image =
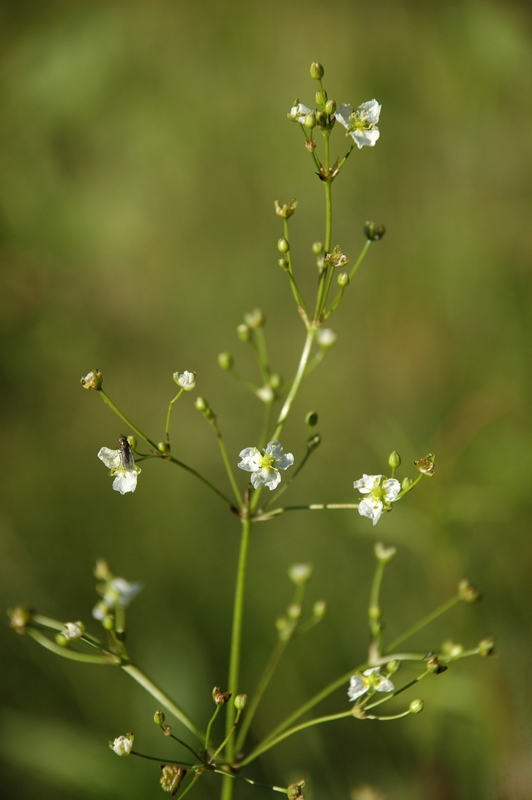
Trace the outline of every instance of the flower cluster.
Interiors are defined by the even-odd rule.
[[[125,608],[137,594],[141,591],[143,587],[141,583],[131,583],[120,577],[113,577],[104,584],[101,591],[102,595],[102,600],[98,602],[92,612],[92,616],[98,620],[103,620],[116,606]]]

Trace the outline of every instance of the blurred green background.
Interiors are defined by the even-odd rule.
[[[389,800],[527,800],[532,797],[530,661],[532,600],[530,362],[531,337],[532,15],[529,1],[268,2],[2,2],[0,6],[0,218],[3,494],[0,522],[1,605],[25,602],[60,620],[89,619],[95,599],[92,569],[97,556],[107,558],[117,574],[146,585],[129,612],[129,645],[138,662],[203,725],[211,711],[210,689],[225,682],[239,527],[200,483],[166,463],[146,463],[135,495],[118,496],[96,455],[102,444],[113,448],[124,427],[95,395],[82,391],[78,379],[95,366],[103,371],[108,394],[156,440],[162,437],[174,370],[197,370],[199,390],[216,410],[232,456],[258,439],[260,405],[216,365],[220,350],[232,351],[239,369],[254,377],[248,352],[235,336],[243,312],[260,305],[268,315],[267,335],[274,367],[289,378],[305,335],[275,251],[281,229],[272,202],[300,199],[292,229],[295,266],[308,296],[317,278],[310,244],[323,236],[322,192],[298,129],[285,118],[294,98],[314,104],[309,62],[322,60],[329,97],[356,105],[375,96],[383,105],[378,146],[354,152],[335,190],[335,241],[353,258],[363,244],[362,225],[368,217],[387,225],[388,235],[373,248],[333,322],[339,344],[305,385],[283,437],[285,447],[301,458],[305,442],[304,413],[318,410],[323,444],[285,500],[290,503],[355,501],[351,483],[363,473],[385,472],[388,453],[397,448],[406,466],[429,450],[437,453],[437,471],[375,529],[356,513],[290,515],[256,528],[251,553],[242,689],[249,692],[275,641],[274,621],[292,597],[286,569],[299,560],[317,565],[308,598],[328,600],[329,614],[318,630],[296,642],[281,667],[253,734],[261,736],[303,700],[363,658],[368,639],[366,613],[376,537],[400,548],[382,589],[389,634],[394,635],[452,595],[459,580],[467,575],[483,593],[483,603],[460,607],[411,643],[413,648],[438,648],[446,638],[472,645],[488,634],[498,636],[499,659],[465,661],[415,692],[427,702],[423,715],[384,725],[351,721],[301,734],[270,752],[249,775],[277,785],[306,777],[309,799],[350,798],[360,785],[373,784]],[[68,663],[3,627],[0,633],[2,798],[123,799],[160,796],[158,768],[140,760],[114,758],[106,741],[132,729],[141,751],[174,756],[150,720],[157,704],[118,670]],[[185,395],[174,410],[175,454],[226,487],[213,433]],[[220,784],[212,776],[195,792],[199,798],[217,798]],[[342,691],[319,709],[325,713],[346,708]],[[267,790],[242,787],[237,797],[269,797]],[[338,132],[332,143],[340,155],[345,142]]]

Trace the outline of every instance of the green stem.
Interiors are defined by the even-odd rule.
[[[315,511],[320,510],[350,510],[357,509],[359,504],[357,503],[338,504],[332,503],[327,504],[320,504],[302,505],[282,507],[270,511],[266,511],[258,516],[254,517],[254,521],[266,521],[285,512],[305,510]]]
[[[287,273],[289,277],[292,291],[295,300],[298,305],[304,312],[306,317],[308,318],[308,311],[306,305],[299,289],[293,273],[293,268],[291,254],[289,249],[285,255],[286,261],[288,265]],[[289,234],[288,219],[283,219],[283,228],[284,238],[289,242]]]
[[[361,265],[367,253],[372,242],[367,240],[357,260],[349,273],[349,282],[353,279],[357,271]],[[331,304],[330,308],[325,313],[325,318],[328,318],[338,306],[343,296],[346,287],[340,289],[338,293]]]
[[[205,736],[205,740],[204,747],[206,753],[208,752],[211,732],[212,726],[220,711],[221,705],[217,705],[213,714],[208,724]]]
[[[205,734],[200,731],[188,717],[182,709],[175,703],[152,681],[138,668],[132,664],[122,665],[122,669],[135,680],[157,700],[187,728],[197,737],[203,745],[205,738]]]
[[[279,439],[297,393],[301,384],[306,368],[316,332],[316,328],[312,326],[308,328],[306,338],[298,368],[288,395],[281,410],[273,436],[273,440]]]
[[[266,446],[271,425],[273,409],[273,398],[271,402],[265,403],[265,407],[262,428],[260,437],[259,442],[259,449],[262,449]]]
[[[379,602],[380,589],[384,572],[385,562],[382,560],[378,560],[370,594],[370,602],[368,611],[369,619],[369,625],[371,633],[374,639],[374,646],[377,655],[380,655],[382,646],[382,636],[381,613]]]
[[[448,601],[414,625],[403,634],[396,638],[386,649],[387,652],[393,651],[400,644],[441,616],[461,602],[463,598],[459,594]]]
[[[203,476],[194,469],[172,456],[170,456],[167,460],[175,464],[190,474],[197,478],[209,488],[231,508],[233,508],[233,502],[222,492]]]
[[[259,756],[285,739],[305,729],[321,724],[347,718],[352,716],[352,710],[348,711],[313,719],[294,727],[284,731],[283,733],[274,738],[270,738],[259,745],[241,762],[239,766],[244,766],[256,759]]]
[[[215,418],[214,417],[212,424],[216,434],[223,462],[236,499],[239,506],[242,507],[243,503],[242,497],[237,483],[235,478],[230,460],[229,460],[223,436]]]
[[[169,433],[171,416],[175,402],[176,402],[184,391],[184,389],[180,389],[177,395],[170,401],[167,414],[165,433],[166,440],[169,444],[170,438]]]
[[[63,646],[61,646],[52,641],[39,631],[28,626],[27,632],[32,638],[44,647],[54,653],[65,658],[82,663],[104,665],[109,665],[120,666],[120,658],[111,654],[98,656],[80,653]]]
[[[148,437],[135,425],[129,420],[111,400],[104,391],[103,389],[99,389],[98,391],[103,400],[125,424],[131,428],[137,436],[144,440],[148,444],[157,452],[157,444]]]
[[[234,699],[238,693],[239,685],[241,650],[244,603],[250,535],[252,524],[249,519],[242,519],[242,532],[234,602],[228,688]],[[226,730],[226,736],[229,736],[233,727],[236,715],[236,710],[233,703],[227,705]],[[229,739],[226,750],[226,759],[230,765],[234,760],[235,754],[235,741]]]

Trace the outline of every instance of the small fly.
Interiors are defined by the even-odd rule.
[[[126,435],[119,435],[119,448],[122,465],[126,470],[134,468],[134,460],[131,448],[127,439]]]

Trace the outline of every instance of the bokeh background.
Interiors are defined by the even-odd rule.
[[[117,574],[146,585],[129,612],[129,645],[136,660],[201,722],[209,718],[211,687],[225,684],[239,525],[199,483],[166,463],[146,463],[135,495],[118,496],[96,454],[102,445],[113,447],[124,426],[78,379],[95,366],[103,371],[108,394],[155,439],[162,437],[174,370],[197,370],[199,390],[216,409],[232,457],[259,437],[261,406],[216,365],[220,350],[233,351],[239,370],[254,377],[253,364],[235,332],[245,310],[264,308],[272,362],[287,379],[293,372],[304,334],[275,247],[281,228],[272,201],[300,200],[292,228],[295,268],[308,295],[317,279],[310,244],[323,236],[322,191],[298,130],[285,116],[295,97],[312,105],[315,86],[307,74],[311,60],[324,62],[329,97],[356,105],[375,96],[383,105],[378,146],[354,153],[335,188],[335,242],[356,257],[366,218],[387,224],[387,236],[373,248],[332,323],[340,342],[304,386],[282,441],[299,458],[304,451],[304,414],[317,409],[323,444],[285,499],[289,503],[354,501],[352,482],[363,473],[385,472],[388,453],[397,448],[409,473],[414,458],[437,452],[437,473],[374,528],[355,513],[289,515],[256,529],[251,553],[242,689],[250,692],[275,640],[275,621],[291,598],[287,566],[305,560],[316,567],[308,598],[328,600],[329,615],[319,628],[293,645],[272,686],[253,735],[261,736],[307,697],[363,658],[368,639],[366,613],[376,536],[400,550],[382,589],[389,635],[393,636],[451,596],[460,578],[469,577],[483,593],[483,603],[460,607],[412,641],[412,648],[438,648],[445,638],[472,645],[488,634],[497,636],[500,658],[465,661],[415,692],[427,702],[424,714],[389,724],[350,722],[303,733],[272,751],[249,774],[277,786],[305,777],[310,800],[353,797],[366,784],[389,800],[528,800],[532,795],[530,664],[532,597],[530,363],[531,338],[532,16],[529,0],[220,2],[12,2],[0,4],[0,234],[2,353],[0,591],[3,607],[25,601],[55,619],[91,621],[96,557],[106,557]],[[160,796],[157,764],[113,757],[106,741],[133,729],[139,750],[172,757],[174,751],[150,722],[156,703],[118,670],[67,663],[3,627],[0,633],[2,797],[22,800],[123,799]],[[174,410],[173,432],[176,455],[227,488],[213,433],[185,395]],[[217,798],[220,785],[207,777],[196,790],[197,797]],[[346,708],[342,691],[320,709],[325,713]],[[268,797],[267,790],[242,787],[237,797]]]

